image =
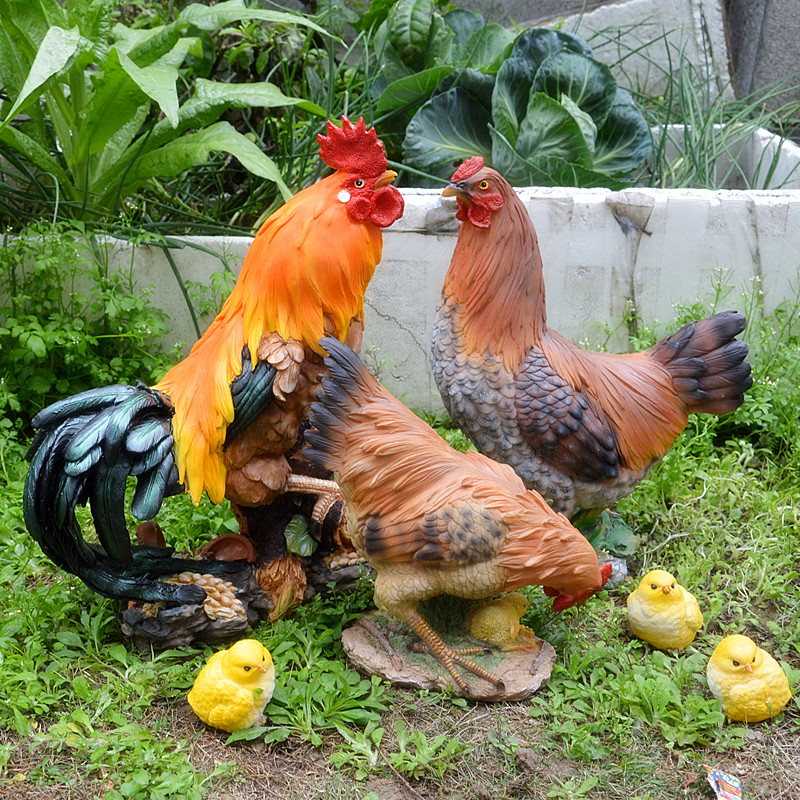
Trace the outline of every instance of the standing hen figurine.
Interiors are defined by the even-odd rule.
[[[635,591],[629,594],[627,600],[628,621],[634,634],[639,638],[659,649],[683,649],[691,643],[703,624],[703,616],[695,596],[679,584],[671,574],[663,570],[653,570],[646,574],[641,580]]]
[[[791,692],[787,678],[780,666],[771,655],[759,647],[747,636],[737,634],[724,637],[713,651],[707,666],[707,681],[712,692],[722,703],[722,708],[729,720],[745,722],[759,722],[775,716],[785,707],[791,697]]]
[[[139,601],[197,605],[207,597],[199,582],[171,583],[160,578],[185,571],[189,575],[226,573],[220,562],[177,559],[164,547],[132,547],[124,513],[126,480],[131,476],[138,480],[130,509],[137,519],[152,519],[168,495],[187,492],[196,504],[205,492],[214,504],[229,498],[241,529],[255,545],[258,582],[272,601],[274,617],[286,612],[302,600],[306,582],[302,559],[287,552],[283,530],[297,507],[297,492],[320,496],[312,517],[321,522],[340,493],[333,482],[310,479],[311,465],[296,457],[300,432],[324,368],[319,340],[325,333],[360,347],[363,324],[364,293],[382,254],[382,230],[402,215],[404,204],[375,131],[343,118],[341,128],[328,121],[326,136],[319,135],[320,156],[335,172],[298,193],[265,221],[251,245],[237,282],[220,312],[186,358],[169,371],[156,386],[109,386],[68,398],[41,411],[32,421],[37,433],[29,452],[31,463],[23,492],[26,527],[50,559],[104,596]],[[85,541],[74,511],[89,500],[99,543]]]
[[[503,681],[445,643],[419,611],[418,603],[445,594],[467,599],[483,599],[532,584],[543,585],[557,611],[585,601],[604,586],[611,572],[611,564],[599,566],[596,552],[564,516],[553,511],[537,492],[528,491],[510,468],[473,451],[462,453],[450,447],[435,431],[383,388],[349,347],[327,336],[321,343],[330,354],[325,360],[330,374],[323,379],[320,399],[312,405],[311,420],[316,429],[306,433],[306,458],[334,472],[345,496],[349,531],[357,551],[376,569],[375,598],[377,608],[407,624],[425,642],[434,658],[442,664],[464,695],[471,693],[456,664],[500,688]]]
[[[482,453],[513,468],[529,488],[539,490],[553,507],[571,517],[583,509],[594,516],[634,490],[653,464],[664,456],[686,425],[689,412],[723,414],[738,408],[752,382],[746,344],[733,338],[745,329],[745,317],[732,311],[689,324],[646,351],[621,355],[584,351],[547,326],[542,262],[536,234],[527,210],[507,181],[476,156],[461,164],[442,194],[457,197],[460,231],[435,316],[431,353],[435,380],[448,413]]]
[[[261,717],[265,707],[273,695],[275,684],[275,670],[270,652],[259,641],[252,639],[242,639],[227,649],[215,653],[199,673],[187,698],[190,705],[200,719],[207,724],[230,733],[253,726]]]

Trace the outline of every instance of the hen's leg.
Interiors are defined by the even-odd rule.
[[[344,500],[341,490],[336,482],[302,475],[290,474],[286,482],[285,491],[319,495],[319,498],[315,504],[312,513],[312,520],[321,524],[332,507],[338,500]]]
[[[503,681],[446,644],[415,608],[407,612],[403,617],[404,621],[420,636],[430,649],[431,655],[443,665],[451,675],[455,682],[465,695],[469,696],[470,692],[469,687],[454,666],[457,664],[490,683],[499,689],[505,689]]]

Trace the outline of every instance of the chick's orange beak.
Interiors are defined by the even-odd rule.
[[[374,184],[374,188],[377,189],[386,186],[390,184],[394,181],[397,176],[396,172],[392,170],[387,170],[382,173]]]
[[[256,665],[256,669],[262,673],[266,673],[266,668],[263,663],[260,663]]]
[[[748,663],[744,665],[745,670],[749,672],[750,673],[754,672],[753,671],[752,665],[749,663]]]
[[[661,590],[663,593],[668,595],[669,594],[671,590],[669,586],[667,585],[663,586],[662,586]]]

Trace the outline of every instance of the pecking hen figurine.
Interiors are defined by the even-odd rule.
[[[272,697],[275,686],[275,670],[270,651],[255,639],[242,639],[227,649],[215,653],[200,671],[187,697],[188,702],[199,718],[207,724],[230,733],[251,727],[259,721],[266,705]]]
[[[663,570],[652,570],[642,578],[637,587],[627,598],[627,611],[629,624],[635,636],[659,649],[683,649],[691,643],[703,625],[703,616],[695,596],[676,581],[672,574]]]
[[[306,434],[305,458],[334,472],[344,494],[349,531],[357,551],[377,570],[374,598],[380,610],[406,623],[423,641],[465,694],[470,694],[464,678],[455,668],[456,663],[498,687],[503,682],[446,644],[418,611],[418,602],[445,594],[468,599],[481,599],[532,584],[541,584],[553,599],[553,609],[560,610],[584,601],[603,587],[611,571],[611,564],[599,566],[596,552],[564,516],[553,511],[537,492],[528,491],[513,470],[473,451],[464,454],[451,448],[435,431],[391,395],[377,381],[348,346],[328,336],[320,342],[330,355],[325,359],[329,374],[322,380],[322,393],[310,412],[313,429]]]
[[[759,647],[747,636],[736,634],[723,638],[712,653],[707,666],[707,680],[712,693],[721,701],[723,711],[729,720],[745,722],[759,722],[775,716],[785,707],[792,695],[788,680],[780,666],[771,655]]]
[[[449,414],[483,454],[512,467],[529,488],[537,489],[556,509],[571,517],[583,509],[590,518],[632,492],[654,463],[664,456],[684,428],[690,412],[724,414],[742,405],[744,393],[752,384],[746,344],[733,338],[745,329],[745,317],[732,311],[691,323],[646,351],[622,355],[584,351],[547,326],[542,262],[536,234],[525,206],[504,178],[476,156],[461,164],[442,194],[457,197],[460,231],[435,316],[431,353],[434,378]]]
[[[153,518],[166,496],[187,492],[196,504],[205,491],[214,504],[229,498],[243,533],[253,540],[261,563],[255,577],[282,612],[301,601],[305,584],[302,560],[287,553],[284,540],[271,529],[270,507],[290,492],[321,493],[320,520],[339,491],[332,482],[310,479],[297,455],[298,438],[324,366],[319,340],[326,333],[360,348],[365,290],[382,255],[382,230],[403,215],[404,204],[375,130],[343,118],[341,128],[328,121],[326,136],[319,135],[320,156],[335,172],[298,193],[265,221],[253,241],[237,281],[220,312],[186,358],[169,371],[157,385],[109,386],[65,399],[41,411],[32,421],[37,433],[28,454],[31,463],[23,492],[26,527],[50,559],[105,597],[176,604],[202,602],[207,592],[197,584],[165,582],[161,577],[182,572],[219,574],[227,568],[214,560],[177,559],[164,547],[132,546],[124,514],[126,481],[133,475],[137,480],[130,511],[140,520]],[[74,509],[89,500],[99,543],[91,543],[83,537]],[[294,502],[285,502],[290,517]]]

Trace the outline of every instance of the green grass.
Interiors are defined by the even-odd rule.
[[[116,603],[99,597],[48,563],[24,529],[20,499],[25,468],[22,446],[6,436],[0,448],[0,686],[0,789],[29,797],[183,798],[244,797],[380,798],[388,786],[454,800],[465,797],[597,798],[655,800],[706,796],[704,764],[716,765],[743,778],[746,798],[791,798],[798,780],[800,712],[796,698],[774,720],[749,727],[726,723],[704,680],[706,660],[723,634],[747,633],[781,662],[797,695],[800,689],[800,577],[797,554],[800,519],[796,488],[800,480],[800,391],[797,386],[800,332],[793,305],[766,319],[755,319],[749,331],[756,383],[743,408],[723,420],[696,416],[673,449],[619,509],[642,537],[641,550],[629,563],[629,581],[600,594],[583,607],[554,615],[539,588],[526,590],[533,604],[524,620],[556,648],[558,658],[550,683],[527,702],[481,705],[437,694],[398,689],[357,675],[345,662],[340,631],[371,605],[371,582],[366,576],[353,594],[315,599],[275,626],[263,624],[253,633],[273,651],[279,684],[265,726],[231,737],[200,725],[185,702],[186,693],[212,648],[196,646],[147,658],[129,648],[119,632]],[[656,567],[667,568],[700,599],[706,625],[685,652],[663,654],[626,634],[625,599],[639,574]],[[166,504],[165,528],[178,546],[193,546],[232,527],[228,510],[174,498]],[[465,448],[466,441],[439,419],[438,426],[453,444]],[[637,334],[643,342],[655,334],[640,323]],[[709,309],[679,309],[681,317]]]

